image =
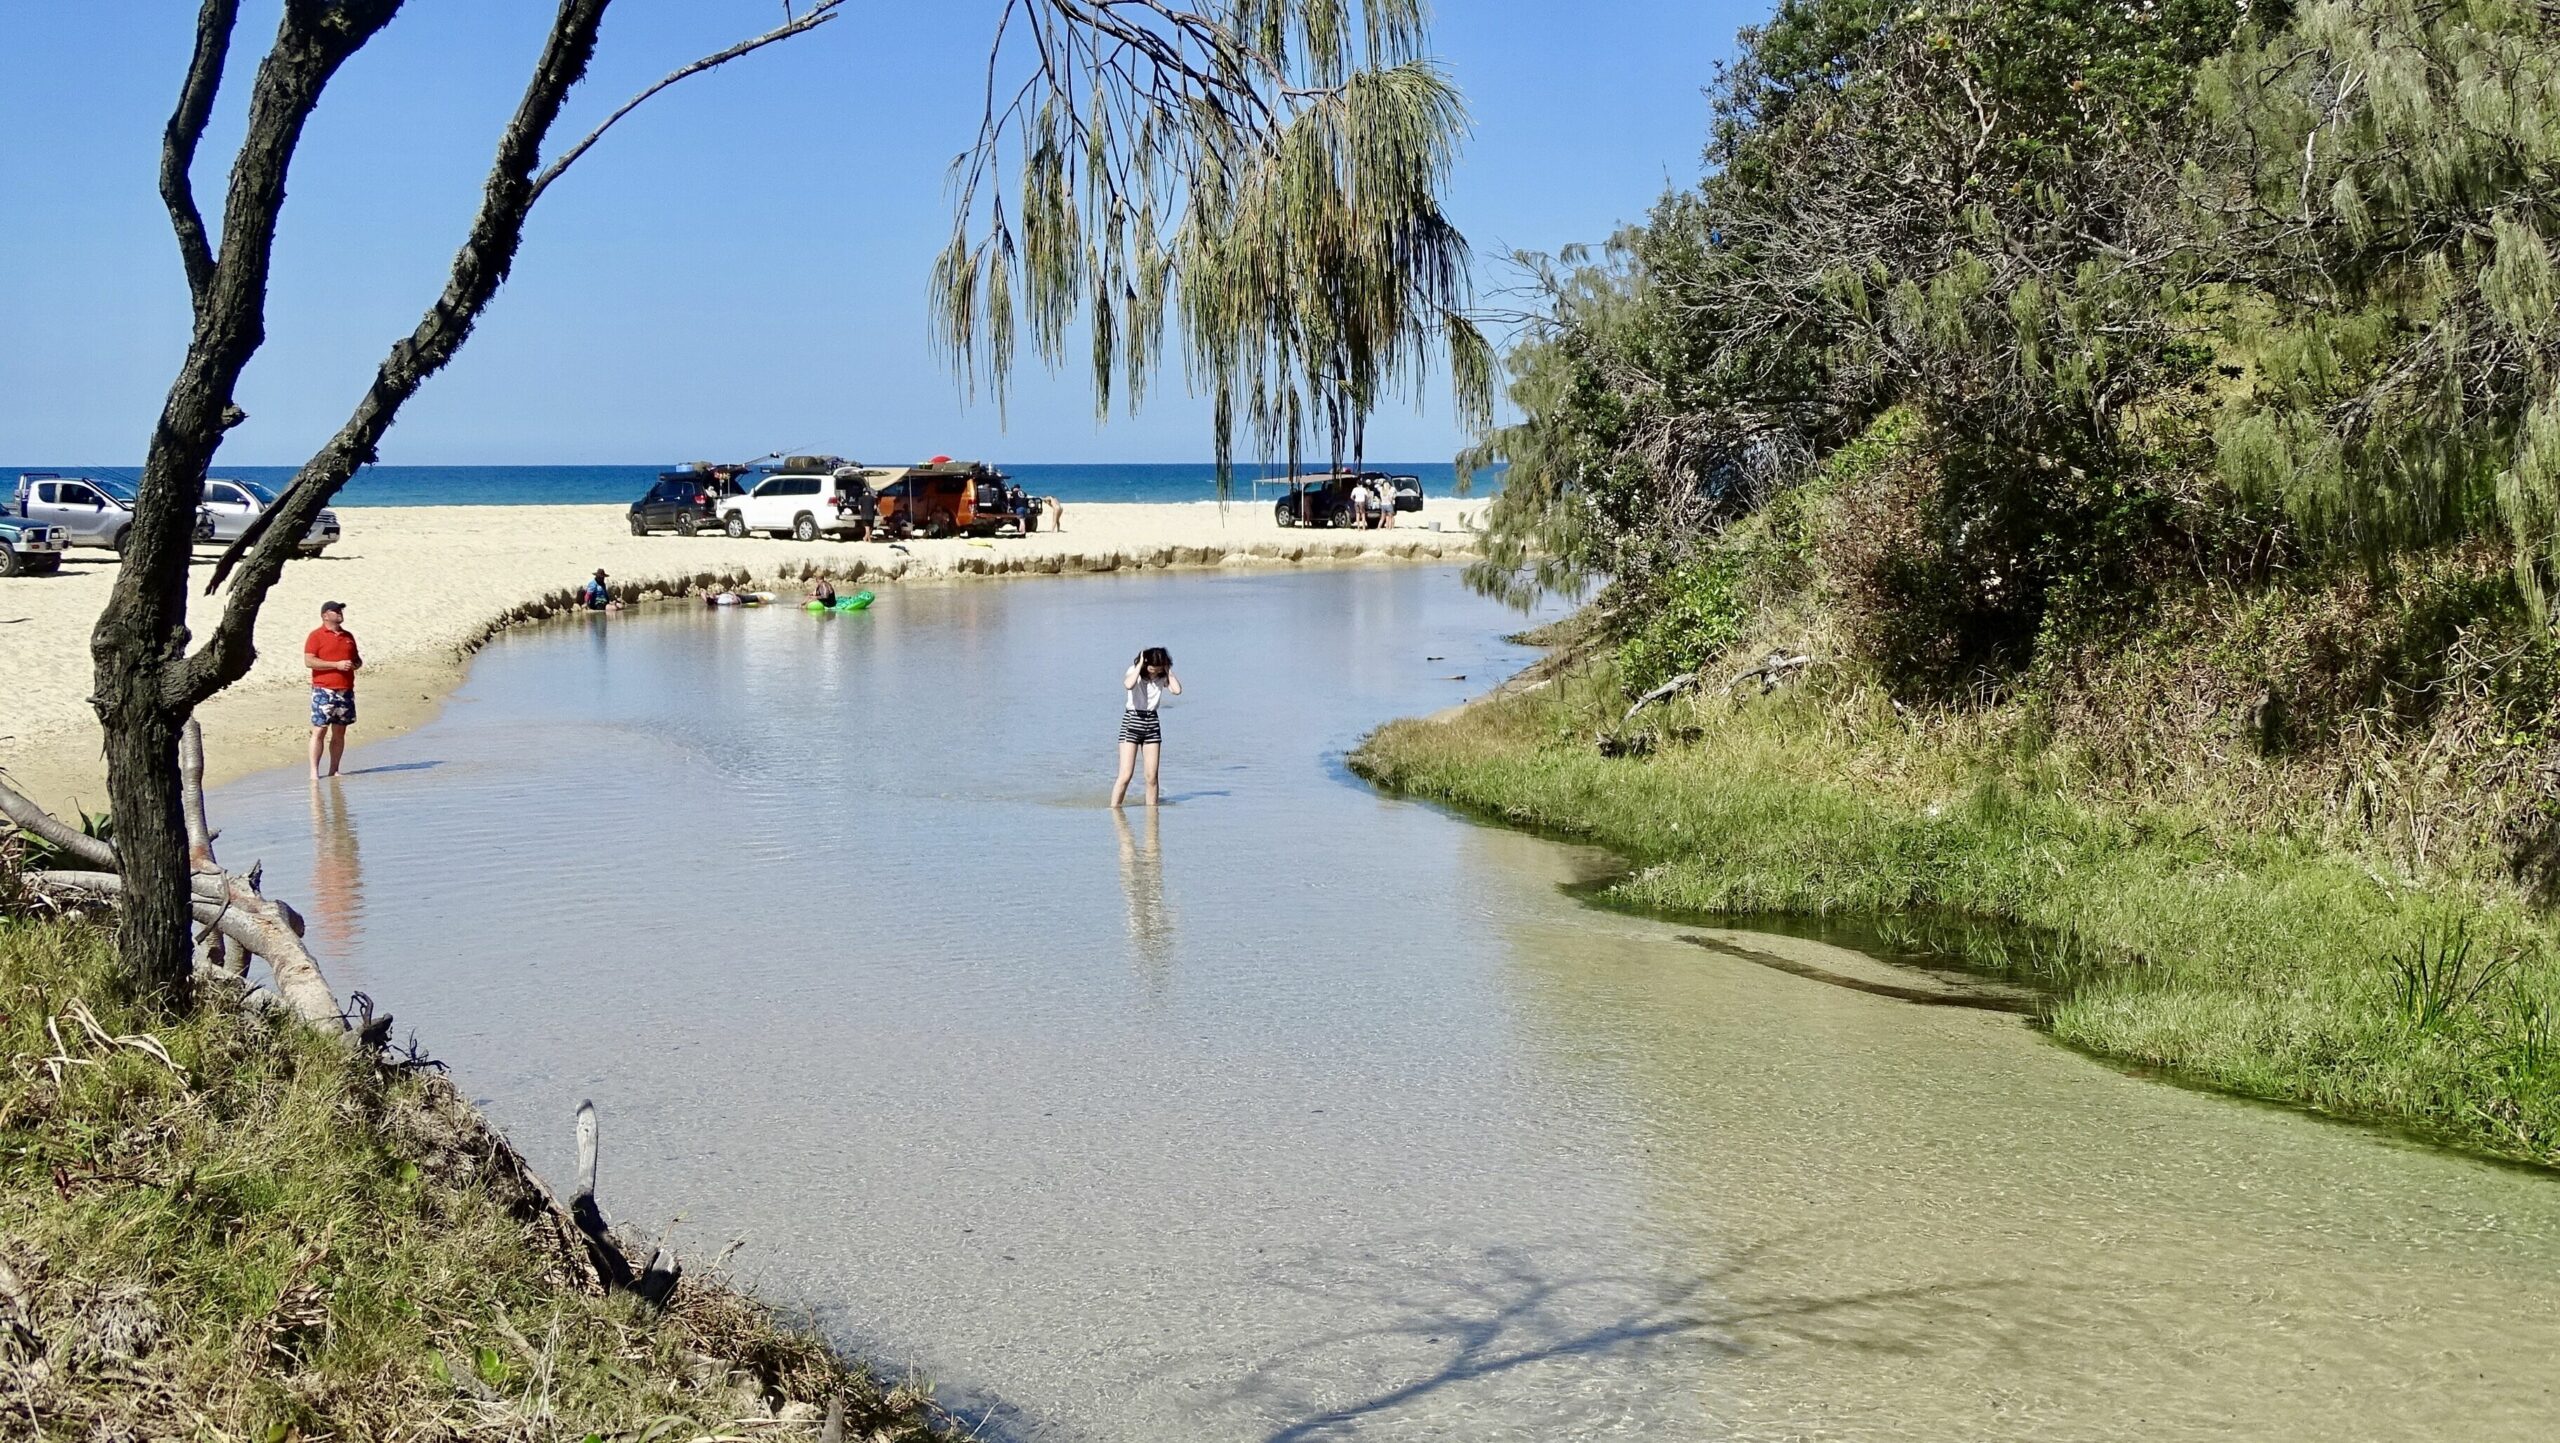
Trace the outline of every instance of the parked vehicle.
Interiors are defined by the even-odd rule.
[[[628,509],[632,535],[671,530],[685,537],[720,526],[717,504],[727,494],[716,474],[687,470],[662,473],[651,489]]]
[[[879,537],[920,535],[926,537],[1024,535],[1036,529],[1037,521],[1027,499],[1004,473],[982,463],[944,460],[906,469],[901,478],[879,489]]]
[[[229,544],[244,534],[257,517],[277,503],[277,495],[256,483],[223,478],[207,478],[197,531],[198,542]],[[300,542],[298,551],[305,556],[317,556],[341,538],[341,527],[333,511],[323,510]]]
[[[1345,473],[1300,480],[1275,502],[1275,522],[1282,527],[1330,527],[1350,525],[1357,517],[1350,498],[1354,476]]]
[[[13,512],[22,519],[49,524],[64,531],[67,545],[112,549],[121,554],[133,520],[133,490],[127,483],[92,477],[65,477],[53,472],[28,472],[20,475],[14,498]]]
[[[787,469],[765,478],[745,494],[720,500],[716,505],[726,534],[741,538],[754,531],[811,542],[823,534],[842,540],[866,535],[870,527],[857,502],[867,485],[861,468],[843,464],[827,474],[799,473]],[[848,498],[857,500],[852,517],[846,514]]]
[[[1389,495],[1397,512],[1418,512],[1424,508],[1424,494],[1419,476],[1368,471],[1305,478],[1275,502],[1275,520],[1279,526],[1339,527],[1358,524],[1359,514],[1352,501],[1353,485],[1364,481]]]
[[[0,577],[52,574],[60,569],[63,552],[68,544],[66,533],[52,525],[0,515]]]

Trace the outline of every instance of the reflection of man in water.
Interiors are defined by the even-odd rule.
[[[310,912],[317,935],[312,939],[321,957],[345,958],[360,932],[363,909],[361,866],[357,841],[342,786],[333,777],[311,789],[313,864]]]
[[[1127,920],[1133,952],[1152,990],[1168,981],[1174,937],[1174,919],[1165,897],[1161,851],[1160,822],[1161,808],[1147,808],[1143,819],[1143,844],[1135,834],[1124,809],[1111,809],[1118,834],[1122,878],[1127,899]]]

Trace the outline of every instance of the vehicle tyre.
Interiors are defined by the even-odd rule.
[[[729,538],[742,539],[746,537],[748,532],[742,515],[732,511],[725,519],[724,529]]]
[[[112,540],[112,548],[121,559],[126,554],[132,528],[128,527],[116,534]]]
[[[791,532],[793,539],[804,543],[813,542],[818,539],[819,532],[816,521],[811,515],[803,513],[795,518]]]
[[[698,533],[698,520],[690,513],[684,513],[679,515],[676,521],[676,530],[679,536],[692,537]]]
[[[0,545],[0,577],[11,577],[19,575],[31,568],[14,549],[5,545]]]
[[[1284,528],[1294,528],[1300,523],[1292,507],[1285,500],[1275,503],[1275,520],[1277,525]]]
[[[631,534],[635,536],[645,536],[649,534],[649,528],[641,515],[634,513],[629,518]]]

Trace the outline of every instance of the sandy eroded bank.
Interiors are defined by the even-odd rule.
[[[226,777],[295,759],[308,736],[300,646],[323,599],[344,600],[367,657],[359,735],[374,737],[424,721],[452,685],[469,653],[502,626],[604,566],[622,593],[693,592],[708,575],[741,575],[785,585],[813,568],[875,586],[1014,574],[1458,559],[1471,554],[1480,501],[1437,500],[1395,529],[1372,532],[1280,530],[1264,504],[1071,505],[1062,531],[1018,539],[880,544],[629,535],[621,506],[359,508],[343,511],[347,539],[327,556],[291,566],[260,616],[257,669],[203,710],[211,770]],[[90,693],[89,631],[111,585],[114,558],[103,551],[77,551],[59,576],[0,580],[0,762],[22,788],[51,805],[103,807],[103,772]],[[197,629],[208,629],[219,598],[197,598]]]

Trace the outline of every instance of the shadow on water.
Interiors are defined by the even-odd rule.
[[[423,760],[410,762],[385,764],[346,771],[339,774],[345,777],[353,777],[433,770],[446,764],[441,760]]]
[[[1313,1336],[1261,1362],[1223,1400],[1264,1421],[1263,1443],[1306,1443],[1357,1436],[1395,1415],[1428,1408],[1433,1418],[1467,1417],[1469,1386],[1520,1370],[1551,1369],[1550,1390],[1594,1389],[1614,1394],[1611,1406],[1640,1429],[1653,1420],[1638,1413],[1674,1406],[1665,1389],[1626,1388],[1657,1360],[1685,1354],[1732,1361],[1777,1347],[1811,1346],[1876,1357],[1917,1354],[1977,1332],[2018,1327],[2038,1289],[2017,1280],[1954,1281],[1817,1294],[1757,1289],[1758,1275],[1794,1271],[1789,1253],[1809,1241],[1800,1237],[1748,1245],[1711,1272],[1685,1276],[1551,1268],[1530,1249],[1511,1246],[1448,1248],[1423,1239],[1410,1252],[1436,1259],[1420,1267],[1400,1261],[1347,1276],[1338,1259],[1303,1259],[1277,1286],[1306,1295],[1325,1311],[1377,1312],[1390,1322]],[[1399,1376],[1375,1377],[1381,1360],[1414,1359]],[[1349,1401],[1324,1401],[1350,1390]]]

